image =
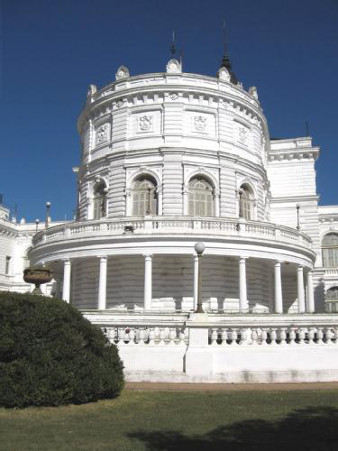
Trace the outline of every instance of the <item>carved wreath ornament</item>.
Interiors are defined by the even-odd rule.
[[[139,118],[139,129],[142,131],[148,131],[151,129],[152,125],[152,117],[146,115]]]
[[[202,116],[195,116],[194,119],[194,126],[195,130],[200,131],[204,131],[206,128],[206,118]]]

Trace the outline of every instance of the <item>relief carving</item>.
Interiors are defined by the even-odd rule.
[[[108,124],[103,124],[97,129],[96,136],[96,140],[97,144],[100,144],[104,142],[108,141]]]
[[[140,116],[138,120],[139,130],[143,132],[150,131],[152,128],[152,116],[145,115],[141,117]]]
[[[201,132],[205,131],[207,123],[207,118],[206,118],[202,116],[195,116],[194,119],[194,129],[197,131]]]

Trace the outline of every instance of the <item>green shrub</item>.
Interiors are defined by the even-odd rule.
[[[118,396],[124,385],[123,367],[115,345],[111,345],[101,330],[85,319],[77,309],[63,301],[42,296],[6,292],[0,294],[0,405],[5,407],[50,406],[72,403],[78,404]]]

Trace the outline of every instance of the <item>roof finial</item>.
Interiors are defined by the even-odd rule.
[[[228,53],[227,42],[226,25],[226,22],[224,18],[223,20],[223,39],[224,51],[224,55],[225,57]]]
[[[170,47],[170,51],[172,56],[172,58],[174,58],[177,51],[176,47],[175,36],[175,32],[173,29],[172,36],[172,43]]]

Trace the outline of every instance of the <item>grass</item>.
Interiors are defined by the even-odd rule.
[[[320,451],[338,449],[338,390],[302,391],[279,391],[177,392],[129,391],[125,390],[118,399],[78,406],[73,405],[55,408],[0,409],[0,449],[8,451],[17,450],[119,450],[123,451],[154,450],[231,450],[290,451],[295,450]]]

